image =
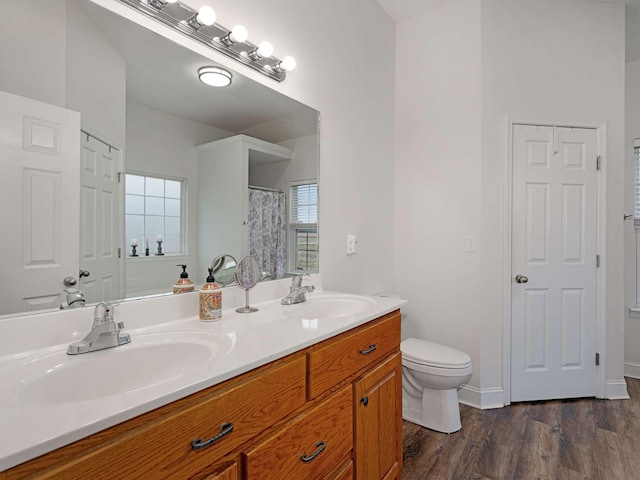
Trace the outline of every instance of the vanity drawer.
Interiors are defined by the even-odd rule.
[[[326,478],[331,469],[349,454],[353,445],[353,425],[352,386],[347,385],[329,398],[297,417],[274,434],[249,450],[243,453],[243,461],[246,478],[253,480],[294,479],[314,480]]]
[[[369,365],[373,365],[389,354],[398,350],[400,342],[400,322],[401,316],[399,311],[395,311],[368,325],[356,329],[351,333],[347,332],[336,339],[327,340],[316,347],[311,348],[307,353],[308,363],[307,395],[309,399],[313,398]]]
[[[136,429],[61,466],[47,470],[35,478],[76,479],[116,479],[120,480],[145,478],[178,480],[188,478],[202,470],[222,456],[236,448],[300,407],[305,404],[305,356],[298,356],[255,375],[247,374],[246,380],[233,384],[227,389],[213,387],[211,395],[174,414],[169,413]],[[200,449],[194,450],[191,443],[196,439],[200,439]],[[220,439],[212,440],[217,434]]]

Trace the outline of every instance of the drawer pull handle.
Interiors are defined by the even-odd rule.
[[[326,445],[324,441],[318,441],[316,444],[317,449],[314,453],[309,456],[306,455],[306,451],[301,457],[301,460],[306,463],[310,462],[315,459],[318,455],[324,451],[326,447]]]
[[[366,355],[371,353],[377,349],[377,345],[375,344],[370,344],[367,349],[359,350],[360,354]]]
[[[228,422],[221,425],[221,432],[218,434],[203,442],[198,438],[192,441],[191,448],[192,446],[192,450],[200,450],[205,448],[211,445],[220,440],[227,435],[232,432],[234,427],[232,422]]]
[[[368,396],[367,396],[360,398],[361,403],[365,406],[367,406],[369,402]]]

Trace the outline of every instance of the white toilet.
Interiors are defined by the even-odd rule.
[[[468,381],[472,374],[471,358],[465,353],[450,347],[414,338],[409,338],[401,342],[403,373],[402,385],[403,389],[403,419],[440,432],[451,433],[461,429],[457,389]]]

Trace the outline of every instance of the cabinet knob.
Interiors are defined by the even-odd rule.
[[[360,398],[360,402],[365,406],[367,406],[369,402],[368,396],[367,396]]]

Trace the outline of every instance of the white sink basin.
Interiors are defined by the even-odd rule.
[[[233,348],[232,340],[226,336],[212,332],[200,331],[164,331],[148,333],[131,334],[132,340],[130,344],[85,354],[69,356],[65,350],[28,358],[17,365],[9,366],[0,372],[0,384],[11,391],[9,398],[20,404],[48,405],[77,402],[130,393],[166,382],[182,376],[211,360],[226,355]]]
[[[286,317],[297,319],[337,319],[363,312],[369,309],[376,304],[375,300],[365,297],[356,295],[334,294],[322,294],[314,297],[313,294],[307,294],[307,301],[302,303],[291,306],[285,306],[284,310]]]

